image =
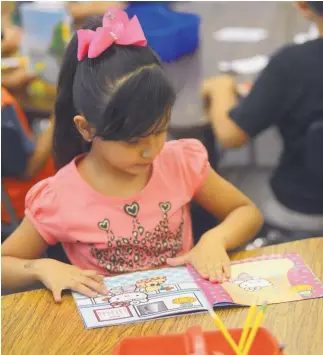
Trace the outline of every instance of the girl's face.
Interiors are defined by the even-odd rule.
[[[148,171],[157,155],[161,152],[166,140],[166,129],[162,131],[142,138],[134,139],[128,142],[116,141],[105,141],[99,138],[95,138],[93,141],[92,146],[93,153],[97,153],[101,155],[102,160],[106,161],[109,165],[118,170],[134,175],[139,175]]]
[[[165,143],[169,118],[165,118],[165,124],[157,131],[152,134],[145,137],[138,138],[134,138],[128,141],[106,141],[98,137],[92,138],[95,134],[95,130],[83,116],[75,116],[74,121],[78,130],[86,141],[92,141],[91,153],[93,153],[103,164],[105,163],[115,169],[133,175],[138,175],[149,171],[152,163],[163,147]]]

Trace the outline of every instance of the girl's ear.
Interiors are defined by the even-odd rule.
[[[96,132],[95,127],[93,127],[93,125],[87,121],[85,117],[80,115],[78,115],[74,117],[74,122],[79,132],[86,141],[91,142],[93,139]]]

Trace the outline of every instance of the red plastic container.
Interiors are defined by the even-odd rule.
[[[226,355],[235,355],[233,351],[223,336],[221,332],[217,331],[209,331],[203,332],[200,327],[196,326],[188,329],[186,333],[182,334],[175,334],[140,337],[131,337],[123,339],[114,350],[114,355],[189,355],[195,353],[195,340],[198,335],[204,339],[207,351],[205,355],[212,355],[212,352],[220,352]],[[269,331],[264,328],[259,328],[257,335],[250,350],[248,355],[282,355],[284,351],[280,350],[279,344]],[[236,343],[238,343],[242,329],[228,329]]]

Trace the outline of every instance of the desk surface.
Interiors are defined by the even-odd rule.
[[[48,355],[57,354],[112,354],[114,346],[124,337],[133,336],[183,332],[188,327],[198,324],[204,329],[213,329],[213,323],[208,315],[192,315],[141,323],[134,325],[130,325],[89,330],[85,330],[71,295],[64,296],[62,305],[56,305],[53,301],[51,294],[46,290],[40,290],[2,297],[2,355],[29,354],[33,355],[44,354]],[[323,343],[323,299],[317,299],[274,305],[270,305],[263,325],[273,332],[280,342],[286,344],[285,355],[322,355]],[[323,238],[313,239],[278,245],[250,251],[241,252],[234,255],[233,259],[237,259],[274,253],[297,252],[321,280],[323,279]],[[228,327],[241,327],[248,311],[246,308],[220,310],[218,313]]]

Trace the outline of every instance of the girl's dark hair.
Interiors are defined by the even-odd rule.
[[[93,59],[84,58],[80,63],[77,58],[78,34],[74,34],[66,50],[59,75],[57,95],[55,110],[56,123],[54,135],[54,154],[57,168],[63,167],[79,154],[86,152],[89,148],[76,128],[73,119],[76,115],[81,114],[96,128],[96,136],[100,137],[105,140],[124,141],[145,136],[160,130],[175,100],[175,92],[162,70],[160,61],[155,53],[148,47],[113,45],[98,57]],[[102,24],[102,17],[91,17],[82,28],[94,30]]]

